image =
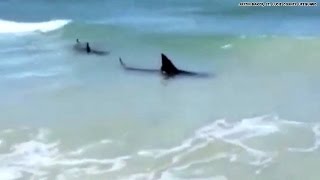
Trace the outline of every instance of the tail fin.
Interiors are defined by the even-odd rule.
[[[119,57],[119,61],[122,67],[125,68],[126,68],[126,66],[124,62],[122,61],[121,57]]]

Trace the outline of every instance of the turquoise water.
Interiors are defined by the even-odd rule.
[[[240,180],[257,179],[261,180],[304,179],[317,180],[319,175],[320,99],[319,67],[320,61],[319,7],[264,7],[238,7],[238,1],[179,0],[153,1],[53,1],[35,0],[26,2],[10,0],[0,2],[0,180],[25,179],[55,179],[60,180],[85,179],[124,179],[137,180],[160,179],[164,180],[189,179]],[[166,79],[158,74],[144,74],[125,72],[117,61],[120,56],[128,65],[145,68],[160,68],[160,53],[165,53],[181,69],[209,73],[211,78],[180,78]],[[90,42],[92,47],[112,51],[108,56],[92,56],[75,52],[72,48],[76,38]]]

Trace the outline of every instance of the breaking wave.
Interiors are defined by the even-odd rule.
[[[11,21],[0,19],[0,34],[22,33],[27,33],[39,31],[37,32],[44,32],[42,33],[53,31],[59,29],[63,27],[71,22],[71,20],[63,20],[65,19],[59,20],[54,20],[43,22],[19,22]]]

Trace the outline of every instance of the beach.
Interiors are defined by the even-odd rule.
[[[127,1],[105,0],[81,1],[58,1],[31,0],[27,3],[20,0],[0,1],[0,180],[52,180],[92,180],[180,180],[185,179],[200,180],[299,180],[303,179],[317,180],[320,175],[318,168],[320,164],[320,70],[320,20],[319,7],[239,7],[240,1],[183,0],[148,1],[144,0]],[[125,71],[118,62],[120,57],[128,66],[152,69],[161,69],[161,53],[166,54],[179,69],[211,74],[206,78],[180,77],[166,78],[159,73],[140,73]],[[100,56],[77,52],[73,48],[77,38],[82,42],[90,42],[91,47],[109,51],[110,55]]]

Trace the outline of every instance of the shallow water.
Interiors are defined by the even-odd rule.
[[[319,50],[319,7],[297,8],[250,8],[238,7],[236,2],[194,1],[117,1],[69,1],[46,1],[34,0],[26,4],[19,1],[0,1],[0,109],[0,179],[8,180],[15,179],[128,179],[133,180],[156,179],[212,179],[216,180],[281,179],[318,179],[320,126],[319,121],[320,115]],[[120,56],[127,65],[145,68],[160,68],[160,53],[165,53],[181,69],[210,73],[210,78],[195,78],[179,77],[166,79],[158,74],[148,74],[125,72],[117,61]],[[75,52],[72,48],[76,38],[91,42],[92,47],[112,51],[108,56],[92,56]]]

